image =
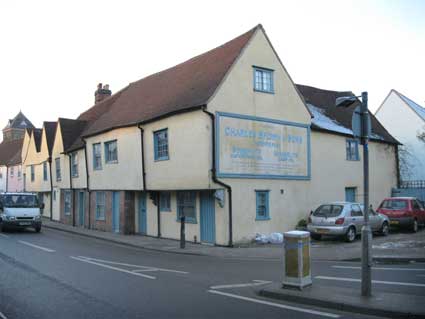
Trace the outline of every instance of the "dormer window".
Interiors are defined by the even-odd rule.
[[[269,93],[273,94],[274,92],[274,77],[273,79],[274,72],[273,70],[254,66],[253,68],[254,76],[254,91]]]

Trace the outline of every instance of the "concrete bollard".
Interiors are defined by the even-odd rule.
[[[285,233],[284,234],[284,253],[283,264],[284,272],[282,284],[283,284],[283,288],[289,287],[301,289],[312,284],[311,276],[310,247],[310,233],[305,231],[290,231]]]

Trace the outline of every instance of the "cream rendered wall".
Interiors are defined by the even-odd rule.
[[[52,151],[52,170],[53,186],[60,189],[70,189],[70,178],[69,163],[69,159],[68,155],[64,154],[64,151],[62,135],[60,122],[58,122],[57,127],[54,144]],[[59,158],[60,160],[60,164],[61,178],[58,182],[56,174],[56,159]]]
[[[82,189],[87,188],[87,179],[86,170],[85,153],[85,149],[81,149],[74,152],[77,154],[78,164],[78,176],[76,177],[72,177],[72,185],[73,189]]]
[[[425,122],[393,91],[391,91],[377,112],[376,116],[389,132],[408,149],[411,154],[412,155],[405,158],[410,168],[410,174],[405,174],[401,176],[402,180],[425,180],[425,144],[416,137],[419,132],[425,132]]]
[[[145,144],[146,188],[152,190],[164,189],[162,190],[207,189],[211,186],[209,174],[211,168],[211,120],[208,115],[199,110],[169,117],[143,126]],[[154,132],[162,129],[168,129],[168,138],[169,160],[155,161],[154,156]]]
[[[7,168],[8,167],[0,165],[0,171],[1,175],[0,180],[0,192],[5,192],[6,190],[6,182],[7,174],[6,176]]]
[[[135,126],[132,127],[117,129],[91,137],[86,138],[88,154],[87,153],[90,178],[90,190],[141,190],[143,186],[141,163],[141,149],[140,130]],[[117,140],[118,158],[118,163],[109,164],[105,163],[104,143],[113,140]],[[101,143],[102,165],[102,170],[93,170],[93,143]]]
[[[285,69],[282,66],[261,29],[255,34],[227,76],[219,89],[208,104],[208,111],[214,113],[218,111],[282,120],[306,124],[310,124],[311,117]],[[307,201],[309,181],[260,179],[220,179],[232,187],[233,198],[233,243],[248,242],[255,238],[255,233],[270,233],[276,231],[285,231],[293,228],[300,218],[306,214],[306,207],[302,205]],[[274,94],[255,92],[253,88],[253,65],[274,70]],[[216,230],[217,244],[228,244],[228,195],[226,191],[226,209],[221,209],[216,204]],[[256,221],[256,202],[255,190],[269,190],[271,220]]]

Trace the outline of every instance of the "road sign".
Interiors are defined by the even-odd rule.
[[[354,137],[359,138],[363,137],[362,136],[361,116],[361,107],[360,105],[355,108],[355,109],[353,113],[352,120],[352,129]],[[369,138],[371,134],[371,119],[369,113],[367,115],[368,127],[367,138]]]

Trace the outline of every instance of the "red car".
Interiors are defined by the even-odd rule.
[[[378,212],[385,215],[389,218],[391,226],[395,226],[406,227],[410,229],[414,232],[417,232],[419,224],[425,225],[425,210],[422,204],[416,198],[412,197],[391,197],[383,200],[377,211]]]

